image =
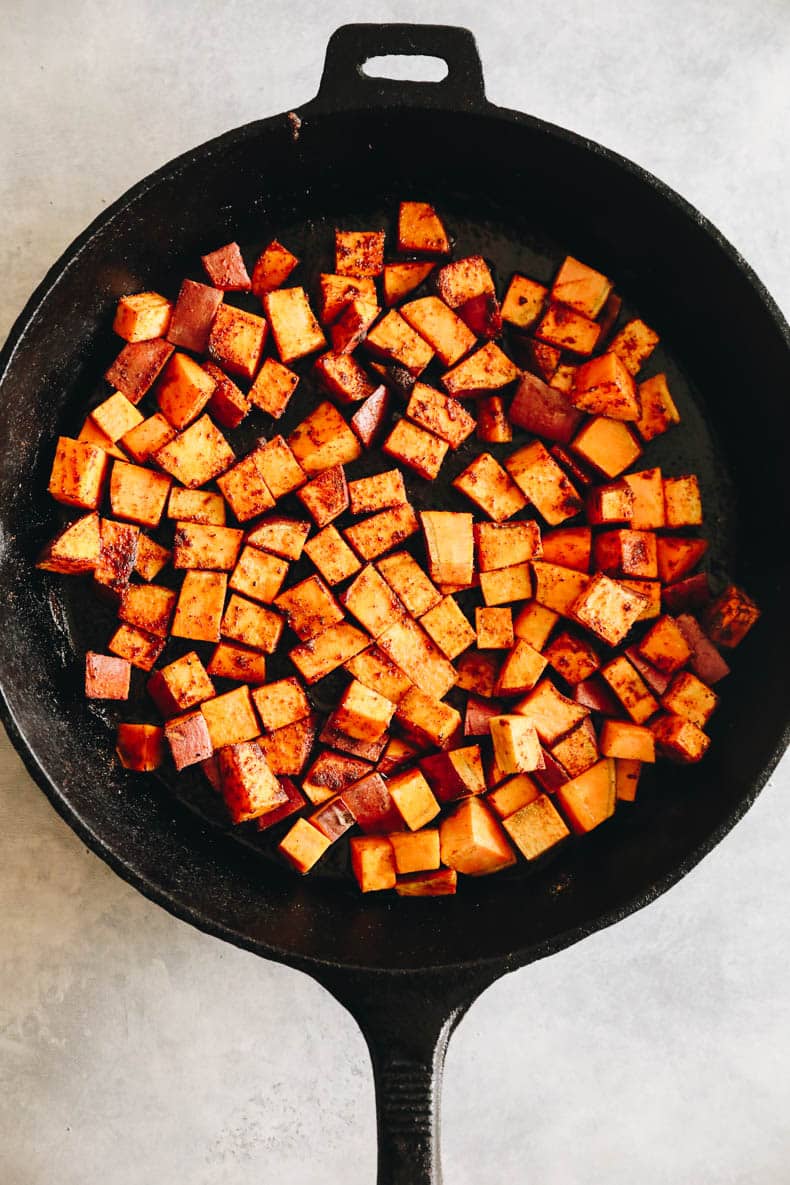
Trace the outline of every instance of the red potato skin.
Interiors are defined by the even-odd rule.
[[[129,696],[131,665],[127,660],[118,657],[99,654],[89,651],[86,655],[85,678],[85,694],[88,699],[127,700]]]
[[[361,829],[366,834],[386,834],[390,832],[403,830],[403,822],[384,781],[380,774],[372,772],[341,794],[342,801]]]
[[[201,354],[206,353],[211,328],[217,310],[223,299],[222,292],[213,287],[190,280],[184,280],[182,284],[172,315],[168,332],[168,342]]]
[[[665,611],[675,616],[681,613],[689,613],[702,609],[710,603],[711,597],[711,591],[707,573],[703,572],[688,577],[673,584],[665,586],[662,590],[662,606]]]
[[[703,631],[694,617],[687,614],[682,614],[676,618],[676,622],[692,651],[688,666],[705,684],[712,685],[718,682],[730,673],[729,666],[714,644]]]
[[[168,721],[165,726],[165,737],[169,744],[176,770],[180,772],[184,768],[211,758],[213,749],[205,719],[200,711],[196,710]]]
[[[152,339],[144,341],[129,343],[124,347],[104,376],[110,384],[125,395],[130,402],[137,404],[150,389],[173,352],[174,346],[168,342],[161,339]]]
[[[467,701],[464,722],[464,736],[489,736],[489,722],[491,718],[502,714],[505,710],[501,701],[480,698],[474,695],[470,694]]]

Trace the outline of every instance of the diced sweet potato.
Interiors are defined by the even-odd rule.
[[[439,814],[440,806],[423,774],[417,769],[409,769],[391,777],[387,785],[391,797],[403,821],[411,831],[418,831]]]
[[[760,610],[752,599],[741,589],[731,584],[708,607],[704,613],[703,624],[711,640],[717,645],[730,649],[738,646],[759,618]]]
[[[475,420],[458,401],[422,383],[415,383],[406,412],[408,417],[423,428],[438,436],[454,449],[460,446],[475,429]]]
[[[119,390],[105,400],[92,411],[90,419],[108,439],[112,443],[117,442],[128,432],[143,421],[143,417],[132,403]]]
[[[474,523],[474,535],[478,565],[481,572],[488,572],[524,563],[542,554],[541,534],[536,522],[524,520],[513,523]]]
[[[114,601],[126,590],[136,563],[140,532],[139,527],[102,518],[100,522],[100,544],[99,557],[93,571],[94,586],[99,593]]]
[[[390,395],[385,386],[381,385],[374,390],[364,401],[351,418],[350,425],[354,432],[365,447],[371,447],[376,440],[383,434],[390,403]]]
[[[349,505],[349,496],[348,487],[343,466],[339,465],[324,470],[297,491],[297,496],[308,511],[319,529],[327,525],[345,511]]]
[[[515,359],[519,366],[526,371],[546,382],[552,384],[562,357],[562,352],[559,348],[524,335],[516,335],[511,343]]]
[[[689,719],[673,714],[666,714],[658,718],[650,726],[660,753],[671,760],[685,764],[696,763],[703,757],[710,744],[710,738],[695,724]]]
[[[456,260],[443,266],[436,274],[436,285],[439,296],[452,309],[458,308],[478,296],[495,293],[494,282],[488,265],[480,255],[473,255]]]
[[[361,564],[334,526],[329,525],[308,541],[305,545],[306,553],[325,581],[331,585],[340,583],[359,571]]]
[[[380,891],[395,888],[397,883],[395,860],[392,846],[387,836],[354,836],[350,842],[352,870],[362,892]]]
[[[223,426],[231,428],[239,425],[250,411],[250,401],[233,381],[213,362],[207,361],[202,364],[205,371],[216,383],[207,407],[208,412]]]
[[[506,658],[500,670],[495,689],[496,694],[506,696],[525,693],[535,687],[547,664],[546,658],[525,640],[519,639]]]
[[[433,269],[433,263],[425,263],[407,262],[405,263],[385,264],[383,275],[383,286],[385,303],[389,308],[417,288],[427,277]]]
[[[692,653],[691,648],[673,618],[664,615],[651,628],[638,645],[639,654],[649,663],[663,673],[672,674],[685,665]]]
[[[85,420],[76,438],[80,442],[92,445],[105,451],[110,456],[122,460],[127,460],[128,456],[120,444],[114,444],[111,440],[92,419],[89,415]]]
[[[457,884],[457,873],[453,869],[441,868],[435,871],[423,872],[398,877],[395,888],[396,894],[400,897],[418,897],[452,895],[456,894]]]
[[[156,451],[154,461],[183,485],[189,488],[198,488],[220,475],[234,463],[235,456],[228,442],[207,415],[203,415],[175,438]]]
[[[247,543],[294,562],[300,559],[311,525],[307,522],[276,516],[269,516],[260,522],[247,536]]]
[[[385,235],[384,231],[351,231],[335,230],[335,244],[336,274],[361,278],[378,276],[383,270],[383,259]]]
[[[249,291],[252,284],[237,242],[232,242],[200,257],[207,275],[213,287],[225,291]]]
[[[595,525],[603,525],[623,523],[630,523],[634,508],[634,494],[626,479],[589,489],[586,496],[586,515],[589,522]],[[662,511],[663,509],[663,490],[662,492]]]
[[[261,300],[269,292],[282,286],[299,262],[298,258],[278,241],[274,239],[264,250],[259,257],[253,270],[251,284],[253,293]]]
[[[600,661],[593,647],[585,640],[564,631],[545,649],[544,657],[569,684],[574,685],[587,679],[599,669]]]
[[[272,771],[276,774],[299,776],[308,762],[315,742],[319,724],[317,715],[311,713],[310,715],[277,729],[266,735],[259,738],[258,742]]]
[[[48,486],[49,493],[58,502],[88,510],[96,510],[100,505],[110,461],[108,454],[102,448],[61,436],[58,441]]]
[[[295,458],[306,474],[314,474],[338,464],[346,464],[358,458],[361,453],[359,441],[334,405],[326,401],[319,404],[294,430],[288,438],[288,444]]]
[[[492,340],[486,344],[442,375],[441,382],[448,394],[456,396],[469,396],[502,388],[520,376],[516,366]]]
[[[113,331],[128,343],[166,337],[170,321],[172,308],[170,302],[163,296],[158,293],[149,291],[120,297],[113,322]]]
[[[260,364],[268,331],[268,324],[264,318],[232,306],[221,304],[217,309],[209,336],[208,351],[212,359],[233,375],[249,379],[254,377]]]
[[[570,398],[576,407],[593,414],[616,420],[635,421],[640,417],[640,407],[637,393],[631,374],[617,354],[610,351],[579,366],[574,377],[574,385]]]
[[[281,361],[286,365],[326,346],[326,339],[311,308],[306,293],[302,287],[272,290],[263,297],[263,305]]]
[[[503,820],[503,826],[523,856],[528,860],[536,859],[565,838],[570,834],[568,827],[549,799],[545,794],[538,794]]]
[[[141,421],[122,436],[120,443],[131,458],[141,464],[146,462],[161,448],[176,436],[177,432],[162,414],[158,412]]]
[[[511,649],[514,644],[512,609],[504,607],[477,607],[475,611],[475,624],[477,640],[478,649]]]
[[[418,833],[410,832],[396,832],[389,837],[394,853],[397,873],[400,875],[424,871],[438,870],[440,863],[439,829],[428,829]]]
[[[549,525],[555,526],[578,513],[583,507],[583,501],[574,487],[540,441],[536,440],[505,458],[505,467],[516,484]]]
[[[402,306],[400,312],[402,316],[415,331],[427,342],[442,364],[449,367],[453,365],[475,345],[476,337],[463,321],[440,299],[434,296],[428,296],[410,302]]]
[[[220,494],[199,490],[191,490],[173,486],[170,492],[167,510],[168,517],[183,522],[188,522],[206,525],[224,526],[226,521],[225,502]]]
[[[376,639],[396,622],[405,618],[405,609],[397,596],[374,567],[367,565],[340,598],[341,602],[370,634]]]
[[[421,742],[443,748],[452,741],[453,737],[461,732],[461,717],[454,708],[422,690],[418,686],[414,686],[405,694],[396,707],[395,717],[408,734]]]
[[[231,570],[236,563],[243,536],[243,531],[227,527],[185,522],[178,522],[174,534],[173,565],[175,569]]]
[[[289,564],[281,558],[248,545],[243,550],[230,579],[230,588],[234,591],[265,604],[271,604],[279,593],[287,573]]]
[[[277,648],[284,624],[283,620],[279,615],[263,605],[257,604],[237,594],[231,594],[221,622],[221,635],[268,654],[273,654]]]
[[[638,645],[633,645],[625,648],[625,655],[641,676],[650,689],[657,695],[663,695],[671,680],[671,676],[663,673],[646,661],[639,651]]]
[[[100,654],[89,650],[86,654],[85,677],[85,696],[92,699],[127,700],[129,696],[131,669],[130,662],[120,657]]]
[[[220,642],[220,626],[228,578],[225,573],[204,571],[187,571],[180,590],[171,629],[173,636],[194,640]]]
[[[441,219],[432,205],[426,202],[416,201],[400,202],[398,220],[398,252],[434,255],[444,255],[450,253],[450,242]]]
[[[321,805],[318,810],[312,813],[309,818],[310,824],[333,843],[354,826],[355,820],[339,796]]]
[[[661,613],[661,584],[656,580],[636,579],[623,577],[619,581],[624,587],[644,597],[645,604],[637,619],[639,621],[657,618]]]
[[[395,469],[350,482],[349,492],[351,512],[356,515],[368,513],[400,505],[408,501],[401,471]]]
[[[528,503],[518,486],[489,453],[480,453],[454,480],[452,484],[463,493],[495,522],[502,522],[523,508]]]
[[[634,802],[636,797],[642,766],[640,761],[625,759],[615,759],[615,772],[616,798],[617,802]]]
[[[161,519],[172,483],[171,478],[155,472],[147,468],[116,460],[113,463],[109,486],[110,506],[114,515],[142,525],[157,527]]]
[[[602,640],[613,646],[622,641],[647,604],[647,598],[643,595],[604,574],[598,574],[589,581],[587,586],[569,608],[569,614]]]
[[[506,443],[512,440],[512,428],[506,412],[504,401],[501,396],[496,395],[480,396],[478,403],[478,411],[477,434],[480,440],[492,443]]]
[[[299,382],[299,375],[273,358],[265,358],[262,363],[248,396],[250,402],[275,419],[279,419],[284,413]]]
[[[383,451],[411,469],[427,480],[433,480],[437,475],[448,449],[447,443],[432,433],[405,419],[400,419],[395,425],[382,446]]]
[[[596,733],[589,719],[586,718],[551,748],[551,755],[560,765],[570,779],[578,776],[597,762],[599,755]]]
[[[224,694],[205,701],[201,705],[200,710],[206,721],[213,748],[217,750],[252,740],[259,735],[259,725],[253,706],[249,687],[244,685]]]
[[[170,321],[167,335],[168,341],[174,345],[202,354],[207,350],[212,325],[218,309],[223,299],[223,293],[216,288],[187,279],[183,281]]]
[[[298,812],[307,805],[305,798],[291,778],[283,776],[278,778],[281,788],[286,796],[287,800],[257,819],[258,830],[265,830]]]
[[[395,705],[378,692],[364,685],[356,679],[343,692],[333,716],[334,725],[353,738],[365,741],[377,741],[388,728],[395,710]]]
[[[581,722],[589,714],[587,709],[564,696],[556,688],[549,678],[545,678],[526,697],[514,706],[513,712],[526,717],[533,723],[540,739],[545,745],[552,746],[564,735]]]
[[[456,673],[452,666],[421,626],[408,617],[403,617],[391,623],[378,639],[378,645],[412,681],[416,686],[431,696],[441,699],[456,682]]]
[[[571,447],[573,452],[609,478],[615,478],[636,461],[641,454],[641,450],[628,426],[621,422],[602,416],[596,416],[589,420],[574,438]]]
[[[608,717],[619,718],[623,716],[623,711],[618,701],[604,681],[597,675],[576,685],[573,690],[574,701],[589,710],[599,712]]]
[[[419,376],[433,358],[434,350],[428,343],[404,318],[398,311],[391,309],[366,336],[365,347],[374,357],[400,364],[414,377]]]
[[[610,291],[604,303],[598,318],[601,328],[599,340],[599,348],[603,348],[610,336],[619,318],[622,308],[622,299],[616,292]]]
[[[655,578],[658,574],[656,537],[653,532],[627,529],[618,529],[597,534],[593,544],[593,557],[596,568],[609,574],[645,579]]]
[[[499,336],[502,331],[502,322],[500,306],[495,292],[485,292],[477,295],[466,301],[457,308],[457,313],[471,331],[477,336],[489,339]]]
[[[704,728],[718,703],[718,697],[710,688],[692,673],[684,671],[676,674],[671,684],[661,699],[662,706],[669,712],[690,720],[700,728]]]
[[[415,617],[420,617],[440,602],[442,596],[425,573],[410,554],[406,552],[398,552],[377,561],[376,567],[410,613]]]
[[[319,576],[312,575],[279,595],[274,602],[279,610],[285,613],[289,626],[302,641],[307,641],[317,636],[330,626],[334,625],[343,620],[343,609]]]
[[[99,561],[101,547],[100,528],[100,520],[97,513],[91,512],[64,527],[42,551],[35,566],[42,570],[68,575],[92,571]]]
[[[162,728],[155,725],[131,723],[120,723],[118,727],[116,737],[116,753],[123,767],[138,772],[151,772],[159,768],[164,759],[164,732]]]
[[[374,306],[377,302],[375,279],[368,277],[357,278],[329,273],[324,273],[319,276],[320,303],[319,308],[320,319],[327,326],[336,320],[351,301],[359,300]]]
[[[465,585],[471,584],[474,573],[474,540],[472,518],[471,514],[437,511],[421,511],[420,518],[426,545],[431,578],[437,583]]]
[[[486,804],[492,808],[500,819],[505,819],[540,797],[540,790],[531,776],[525,773],[521,773],[507,779],[485,796]]]
[[[259,462],[260,455],[257,449],[229,468],[216,481],[238,522],[245,522],[258,516],[275,505],[274,498],[264,479]]]
[[[560,565],[539,560],[531,562],[535,583],[534,597],[537,603],[559,615],[568,616],[579,597],[583,595],[591,583],[591,578],[583,572]]]
[[[655,744],[653,735],[649,728],[636,724],[624,721],[606,720],[603,725],[600,737],[600,747],[602,756],[651,763],[655,762]]]
[[[280,842],[277,849],[293,870],[303,875],[312,869],[331,845],[331,841],[304,818],[299,818]],[[393,863],[392,876],[393,883],[383,884],[379,887],[394,887],[395,876]]]
[[[698,481],[695,475],[685,475],[673,478],[664,478],[664,495],[666,518],[666,527],[671,528],[702,525],[702,506]]]
[[[658,710],[659,704],[637,671],[625,656],[620,655],[603,666],[599,672],[633,721],[638,724],[643,724]]]
[[[596,317],[601,310],[612,288],[612,282],[601,273],[571,256],[567,256],[556,275],[551,290],[551,298],[563,303],[592,318]]]
[[[561,349],[567,349],[584,356],[591,354],[598,341],[600,329],[598,323],[579,312],[565,305],[550,303],[534,331],[535,335],[538,339]]]
[[[630,523],[632,528],[642,530],[654,530],[665,526],[665,513],[662,474],[660,468],[652,468],[633,474],[626,474],[622,481],[630,491],[632,496]]]
[[[215,690],[210,678],[196,652],[192,651],[154,672],[148,681],[146,690],[160,712],[166,718],[183,712],[214,696]]]
[[[199,709],[167,721],[164,727],[164,733],[177,771],[211,758],[213,749],[205,719]]]
[[[199,416],[209,401],[216,385],[214,380],[206,370],[186,354],[175,351],[163,369],[157,384],[156,395],[160,410],[171,425],[179,431],[185,428]]]
[[[266,660],[264,655],[246,647],[226,642],[220,642],[215,648],[206,669],[208,675],[251,684],[260,684],[266,680]]]
[[[345,665],[345,669],[365,686],[380,693],[393,704],[397,704],[412,685],[412,681],[377,647],[373,646],[349,660]]]
[[[621,328],[612,339],[608,349],[618,355],[631,375],[636,376],[644,362],[649,358],[659,341],[659,335],[640,319],[633,319]]]
[[[297,489],[306,481],[305,473],[289,446],[281,435],[277,435],[266,441],[260,441],[255,450],[256,466],[272,497],[276,500]]]
[[[532,595],[532,587],[529,564],[522,563],[488,572],[480,572],[480,587],[486,607],[496,606],[526,600]]]
[[[558,613],[544,606],[534,600],[526,603],[518,612],[514,622],[514,631],[515,637],[527,641],[535,650],[542,651],[559,617]]]
[[[312,764],[302,782],[302,789],[310,801],[315,805],[319,805],[337,795],[364,777],[372,769],[367,761],[352,758],[340,753],[323,750]]]
[[[592,550],[592,532],[588,526],[558,528],[542,535],[542,558],[545,562],[584,573],[589,573]]]
[[[343,621],[324,630],[319,634],[288,652],[290,658],[307,683],[313,683],[325,677],[367,646],[369,640],[367,636],[348,622]]]
[[[575,374],[578,366],[567,363],[562,363],[557,368],[551,379],[551,386],[555,389],[567,394],[572,391],[575,381]]]
[[[470,797],[463,800],[449,817],[442,820],[440,827],[441,858],[443,863],[459,872],[474,876],[485,875],[499,871],[515,863],[516,857],[498,821],[485,804],[478,797]]]
[[[404,541],[419,530],[418,520],[410,504],[406,504],[379,513],[349,527],[342,533],[360,557],[365,560],[376,559]]]
[[[672,584],[686,575],[695,567],[707,550],[708,544],[706,540],[671,536],[665,536],[658,539],[657,548],[658,575],[663,584]]]
[[[502,305],[501,315],[503,320],[521,329],[527,329],[537,320],[548,290],[542,285],[520,274],[513,274]]]
[[[557,799],[573,831],[578,834],[586,833],[598,826],[614,813],[616,802],[615,767],[613,759],[606,757],[575,778],[558,788]]]
[[[672,425],[680,422],[680,416],[669,391],[665,374],[661,373],[639,384],[638,393],[641,409],[640,415],[636,423],[637,430],[642,439],[646,442],[667,431]]]
[[[105,373],[105,377],[112,386],[120,391],[134,404],[138,403],[152,386],[173,351],[173,345],[158,338],[153,340],[130,343],[125,345],[110,367]],[[171,321],[170,335],[173,331],[173,326]]]
[[[118,613],[120,620],[143,629],[160,637],[166,637],[177,598],[176,592],[167,588],[151,584],[140,585],[134,584],[127,587],[121,597]]]
[[[377,770],[384,776],[389,777],[397,771],[412,762],[420,750],[420,746],[413,741],[398,737],[390,736],[383,751],[376,765]]]
[[[583,418],[583,413],[574,407],[566,395],[543,382],[533,374],[523,374],[510,407],[509,418],[513,424],[539,436],[562,443],[569,443]]]
[[[374,771],[367,774],[357,782],[342,792],[342,800],[362,830],[367,834],[383,834],[400,829],[401,818],[390,795],[386,784],[380,774]]]
[[[349,355],[363,342],[370,328],[380,314],[381,310],[376,302],[354,298],[348,301],[330,329],[330,334],[332,349],[336,356]]]
[[[448,659],[452,660],[477,641],[475,632],[452,596],[445,596],[440,602],[421,617],[420,624]]]
[[[528,772],[540,767],[543,763],[542,751],[533,722],[522,715],[503,715],[491,718],[489,725],[497,765],[506,773]]]
[[[565,473],[580,489],[585,490],[592,486],[597,477],[590,468],[570,453],[563,445],[553,444],[549,449],[550,454]]]
[[[329,352],[321,355],[314,364],[314,370],[317,380],[325,390],[343,403],[347,404],[370,398],[377,389],[371,381],[363,368],[356,359],[349,355],[337,352]]]

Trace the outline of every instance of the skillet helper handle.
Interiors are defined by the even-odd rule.
[[[483,106],[485,99],[482,65],[475,38],[469,30],[455,26],[399,24],[349,24],[336,29],[327,46],[324,67],[317,102],[325,101],[333,107],[403,106],[412,103],[422,106],[457,109]],[[438,82],[398,80],[370,77],[361,68],[371,58],[392,55],[407,57],[415,55],[441,58],[449,68],[446,77]]]

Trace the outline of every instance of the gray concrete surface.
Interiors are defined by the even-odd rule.
[[[415,19],[468,25],[478,36],[491,98],[586,133],[649,167],[699,206],[740,248],[790,312],[788,101],[790,97],[790,8],[779,0],[671,0],[506,6],[432,0],[377,4],[138,1],[133,4],[4,0],[0,5],[0,98],[0,337],[48,266],[93,215],[141,176],[177,153],[231,126],[294,106],[315,93],[327,35],[345,20]],[[115,878],[55,816],[4,739],[0,751],[0,1182],[4,1185],[240,1185],[252,1181],[293,1185],[369,1185],[375,1174],[373,1096],[364,1042],[349,1017],[310,980],[209,939],[167,916]],[[551,960],[513,975],[488,992],[464,1020],[450,1048],[444,1101],[443,1152],[447,1185],[626,1185],[780,1185],[790,1179],[790,1004],[788,1000],[790,765],[786,760],[748,817],[703,865],[651,909]]]

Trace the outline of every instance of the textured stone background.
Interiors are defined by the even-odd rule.
[[[316,92],[326,37],[345,20],[415,19],[467,25],[479,39],[490,98],[587,134],[646,165],[700,207],[747,256],[784,308],[790,312],[788,101],[790,97],[790,8],[779,0],[612,0],[500,6],[433,0],[392,4],[137,1],[133,4],[3,0],[0,150],[0,337],[50,263],[97,212],[136,180],[177,153],[239,123],[295,106]],[[310,980],[196,933],[138,896],[86,850],[48,807],[4,739],[0,756],[0,1181],[5,1185],[208,1185],[263,1181],[288,1185],[368,1185],[375,1176],[373,1088],[364,1043],[350,1018]],[[598,1185],[777,1185],[790,1179],[790,1004],[788,1000],[790,764],[786,761],[749,815],[702,866],[659,902],[616,928],[498,983],[468,1014],[450,1046],[444,1102],[443,1156],[448,1185]]]

